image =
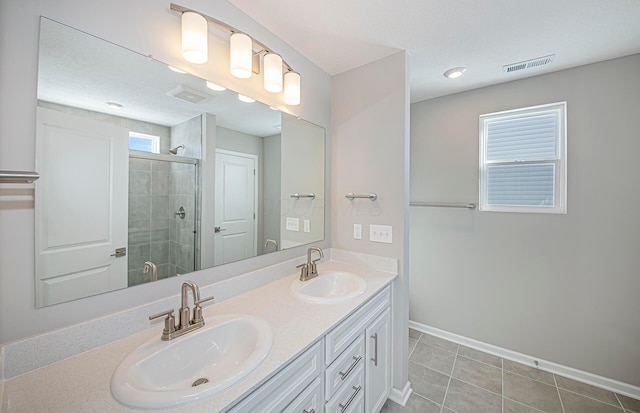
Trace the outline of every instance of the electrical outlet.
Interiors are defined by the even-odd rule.
[[[356,239],[362,239],[362,225],[360,224],[354,224],[353,233],[353,238]]]
[[[304,222],[304,232],[307,233],[311,232],[310,225],[310,220],[306,219],[302,222]]]
[[[392,244],[392,226],[380,225],[370,225],[370,232],[369,230],[370,237],[370,241],[374,242],[387,243]]]
[[[286,220],[286,230],[291,231],[299,231],[299,220],[300,219],[296,218],[287,217]]]

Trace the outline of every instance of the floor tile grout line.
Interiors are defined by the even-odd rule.
[[[452,365],[447,386],[442,403],[440,413],[443,413],[444,409],[444,406],[448,392],[449,388],[453,375],[453,371],[455,367],[455,362],[456,364],[459,349],[459,345],[458,344],[456,351],[454,361]]]
[[[426,369],[442,375],[446,377],[454,378],[458,381],[476,388],[487,392],[500,397],[503,396],[500,394],[485,388],[469,382],[457,377],[453,377],[453,366],[452,369],[452,374],[448,375],[432,368],[410,360],[409,362]],[[422,396],[420,397],[424,397],[426,396]],[[454,362],[455,364],[455,359]]]
[[[627,413],[627,411],[625,407],[622,403],[617,393],[613,392],[614,395],[616,399],[620,405],[624,413]]]
[[[504,382],[504,361],[501,357],[501,409],[502,413],[504,413],[504,401],[505,397]]]
[[[564,405],[560,393],[560,389],[557,384],[557,380],[556,379],[555,374],[552,374],[553,379],[555,384],[556,390],[558,395],[562,410],[563,413],[565,413]]]
[[[555,377],[554,380],[554,384],[550,384],[550,383],[539,380],[513,371],[508,369],[505,369],[506,372],[509,373],[517,375],[528,379],[533,380],[539,383],[544,384],[548,386],[554,387],[558,387],[557,386],[555,383]],[[553,373],[549,373],[552,374],[553,376]],[[543,371],[545,370],[540,370]]]
[[[537,412],[543,413],[547,413],[544,411],[539,409],[524,403],[510,398],[504,398],[506,399],[513,402],[526,407]]]
[[[485,361],[478,360],[468,356],[460,354],[461,357],[477,362],[485,365],[493,367],[498,369],[502,369],[504,367],[499,367],[489,363],[483,362]],[[502,358],[500,358],[502,365]],[[486,354],[488,354],[487,352]]]
[[[563,388],[562,388],[558,386],[558,389],[564,391],[595,401],[609,406],[616,407],[620,408],[624,410],[624,407],[620,402],[616,395],[617,400],[620,405],[618,406],[602,400],[571,390]],[[595,386],[593,386],[599,389],[601,389]],[[615,393],[612,392],[614,395],[615,397]]]

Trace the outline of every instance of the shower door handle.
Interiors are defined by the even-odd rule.
[[[116,248],[115,253],[110,255],[111,256],[116,258],[126,256],[126,247],[122,247],[120,248]]]

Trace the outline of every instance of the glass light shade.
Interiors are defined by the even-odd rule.
[[[184,12],[182,15],[182,55],[184,59],[192,63],[201,64],[208,62],[208,24],[205,18],[199,14],[194,12]]]
[[[264,75],[264,87],[266,91],[274,93],[282,92],[283,87],[282,64],[282,59],[279,55],[272,53],[268,53],[263,57]]]
[[[210,89],[216,91],[222,91],[226,90],[226,88],[215,83],[208,81],[206,81],[206,86]]]
[[[243,102],[247,103],[251,103],[255,102],[255,100],[251,98],[244,95],[238,94],[238,99]]]
[[[284,74],[284,102],[288,105],[300,105],[300,91],[301,79],[299,74],[295,72],[290,71]]]
[[[248,35],[241,33],[233,33],[230,38],[230,71],[232,75],[238,78],[244,78],[242,79],[250,78],[252,74],[252,57],[253,53],[252,46],[252,40]]]

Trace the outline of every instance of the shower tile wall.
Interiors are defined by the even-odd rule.
[[[129,167],[129,243],[128,258],[129,270],[128,277],[130,286],[136,285],[150,281],[151,273],[143,274],[144,261],[151,261],[156,265],[159,279],[194,271],[194,254],[195,178],[195,165],[153,160],[130,158]],[[186,211],[185,219],[178,218],[175,213],[182,205]]]
[[[174,216],[170,223],[170,232],[169,267],[170,274],[184,274],[195,270],[194,264],[195,252],[196,205],[195,198],[196,193],[195,180],[195,165],[176,163],[171,163],[170,170],[171,184],[169,200]],[[179,211],[180,207],[184,208],[186,212],[185,218],[181,219],[175,216],[175,211]]]

